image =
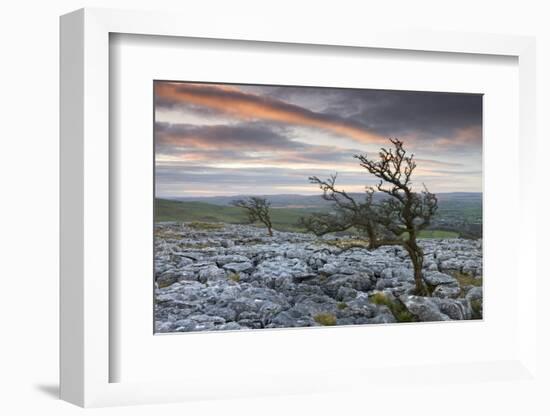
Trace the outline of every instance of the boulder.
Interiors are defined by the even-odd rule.
[[[333,274],[326,279],[321,285],[321,287],[326,294],[334,298],[341,287],[346,287],[354,289],[357,291],[366,292],[373,289],[374,285],[369,276],[365,274],[355,274],[351,275],[341,274]]]
[[[349,301],[357,297],[358,291],[350,287],[342,286],[343,287],[339,287],[335,297],[336,300],[346,302],[344,301]]]
[[[169,286],[178,281],[180,276],[180,272],[178,270],[172,269],[164,272],[157,276],[156,281],[157,284],[159,288],[161,288]]]
[[[435,271],[423,271],[423,277],[425,281],[432,286],[445,285],[458,285],[458,281],[453,277],[447,274]]]
[[[472,311],[469,300],[464,299],[448,299],[432,298],[438,306],[440,311],[448,316],[454,320],[467,320],[472,318]]]
[[[460,296],[462,290],[461,290],[460,286],[456,285],[439,285],[434,290],[432,295],[439,298],[456,298]]]
[[[472,287],[466,294],[465,298],[471,302],[472,301],[482,301],[483,299],[483,291],[482,287]]]
[[[259,282],[270,288],[283,288],[293,284],[296,279],[297,282],[311,277],[315,277],[315,274],[304,261],[297,259],[289,259],[281,257],[276,257],[269,260],[265,260],[259,264],[251,275],[251,279],[257,280]]]
[[[217,256],[215,256],[212,260],[220,267],[221,267],[227,264],[250,262],[250,260],[248,257],[241,255],[221,255]]]
[[[203,283],[217,280],[226,279],[225,271],[221,269],[214,265],[209,265],[199,270],[198,276],[198,280]]]
[[[285,254],[287,258],[293,259],[297,259],[306,260],[310,257],[311,252],[307,250],[299,248],[292,248],[287,250]]]
[[[437,303],[432,300],[438,298],[431,298],[412,295],[403,295],[398,298],[404,305],[410,313],[417,317],[421,321],[445,321],[450,320],[449,316],[441,312]]]
[[[244,262],[240,263],[228,263],[223,265],[223,269],[236,273],[238,273],[250,271],[254,268],[253,264],[249,262]]]

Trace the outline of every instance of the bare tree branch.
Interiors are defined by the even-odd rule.
[[[334,211],[329,214],[318,213],[302,220],[301,224],[318,235],[355,228],[367,234],[369,238],[369,249],[387,245],[400,245],[406,250],[413,264],[417,294],[429,295],[422,276],[423,252],[417,241],[419,232],[429,226],[438,206],[435,194],[429,192],[425,185],[423,191],[417,193],[413,191],[411,179],[416,166],[413,154],[408,155],[401,140],[394,138],[389,140],[394,147],[380,149],[377,159],[371,159],[366,154],[354,156],[369,173],[380,179],[376,189],[388,197],[379,203],[374,203],[374,189],[367,188],[365,202],[359,202],[343,190],[336,188],[336,173],[324,181],[314,176],[309,178],[310,182],[318,185],[323,192],[322,198],[334,203]]]
[[[272,225],[270,213],[270,209],[271,203],[264,198],[258,197],[247,197],[249,198],[232,201],[231,205],[244,209],[246,211],[248,219],[251,224],[258,221],[264,224],[267,228],[269,237],[273,235],[272,230]]]

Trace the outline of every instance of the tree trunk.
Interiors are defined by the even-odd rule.
[[[272,227],[270,226],[268,226],[268,234],[271,238],[273,236]]]
[[[376,243],[377,243],[376,239],[376,235],[374,229],[374,228],[370,222],[367,226],[367,234],[369,242],[368,245],[368,249],[370,250],[376,248]]]
[[[415,240],[407,242],[405,247],[413,264],[415,284],[415,294],[419,296],[430,296],[429,292],[423,279],[423,275],[422,270],[424,257],[422,248],[418,246]]]

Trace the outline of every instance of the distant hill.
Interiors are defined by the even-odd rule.
[[[217,205],[210,203],[195,201],[181,201],[161,199],[156,199],[155,204],[155,220],[158,222],[163,221],[204,222],[222,222],[236,224],[247,222],[247,217],[242,209],[226,205]],[[300,217],[305,216],[314,211],[319,211],[319,208],[277,208],[272,210],[272,221],[275,229],[283,231],[302,231],[297,225]]]
[[[267,199],[271,202],[271,206],[280,208],[292,206],[305,207],[315,207],[328,206],[331,204],[322,199],[320,195],[302,195],[281,194],[277,195],[256,195]],[[235,200],[245,198],[251,195],[239,195],[235,196],[223,196],[201,197],[187,197],[171,198],[171,200],[190,202],[203,202],[216,205],[230,206],[231,202]],[[358,193],[356,197],[361,197]]]
[[[217,197],[207,197],[168,199],[155,199],[155,221],[210,222],[221,222],[237,224],[246,222],[247,218],[243,210],[230,205],[231,201],[242,197],[236,196],[230,197],[221,196]],[[482,209],[482,193],[442,193],[437,195],[439,200],[438,216],[434,218],[432,230],[428,230],[423,233],[423,237],[452,237],[460,234],[472,238],[477,238],[481,236]],[[270,195],[265,197],[272,203],[272,221],[275,229],[283,231],[303,231],[297,224],[300,218],[314,212],[330,210],[331,202],[324,201],[319,195],[308,196],[304,195]],[[356,198],[362,198],[362,194],[351,194]]]
[[[269,199],[273,208],[292,207],[306,208],[319,207],[329,207],[331,203],[322,199],[321,194],[313,195],[305,195],[279,194],[277,195],[255,195]],[[482,197],[482,193],[474,192],[455,192],[451,193],[440,193],[436,195],[441,203],[452,203],[481,205]],[[222,196],[200,197],[186,197],[164,198],[176,201],[195,202],[202,202],[215,205],[230,206],[231,202],[237,199],[244,198],[251,195],[239,195],[235,196]],[[351,196],[357,200],[361,200],[365,197],[364,193],[350,193]],[[375,199],[380,199],[386,196],[381,193],[375,193]]]

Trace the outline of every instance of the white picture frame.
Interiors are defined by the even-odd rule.
[[[268,394],[293,394],[357,389],[396,378],[402,379],[407,387],[417,383],[445,382],[442,373],[447,372],[456,380],[474,383],[501,379],[519,383],[528,380],[537,384],[536,263],[531,242],[536,241],[536,219],[529,207],[534,203],[534,183],[528,178],[529,154],[535,146],[535,42],[533,38],[503,35],[416,32],[392,30],[369,30],[349,28],[335,34],[313,25],[306,32],[294,27],[285,27],[284,31],[276,25],[250,23],[236,28],[229,22],[217,21],[216,25],[205,25],[203,21],[175,14],[94,9],[83,9],[61,17],[61,340],[61,398],[82,407],[178,401],[219,397],[249,397]],[[519,133],[518,137],[519,189],[519,222],[517,260],[525,274],[522,279],[527,282],[517,293],[517,318],[522,324],[518,329],[516,351],[506,360],[458,363],[452,360],[435,365],[419,365],[414,368],[370,368],[367,376],[358,369],[344,368],[327,373],[333,382],[318,383],[319,374],[304,371],[293,374],[271,374],[268,380],[239,385],[223,390],[206,379],[147,382],[113,382],[110,367],[118,358],[111,347],[112,331],[110,311],[116,308],[110,295],[113,290],[109,278],[113,262],[109,251],[111,218],[110,195],[110,172],[114,169],[109,154],[109,98],[110,94],[109,59],[109,36],[114,33],[259,42],[276,42],[282,44],[327,45],[339,48],[372,48],[390,50],[428,51],[442,54],[503,55],[517,58],[519,70]],[[284,378],[285,388],[280,387]]]

